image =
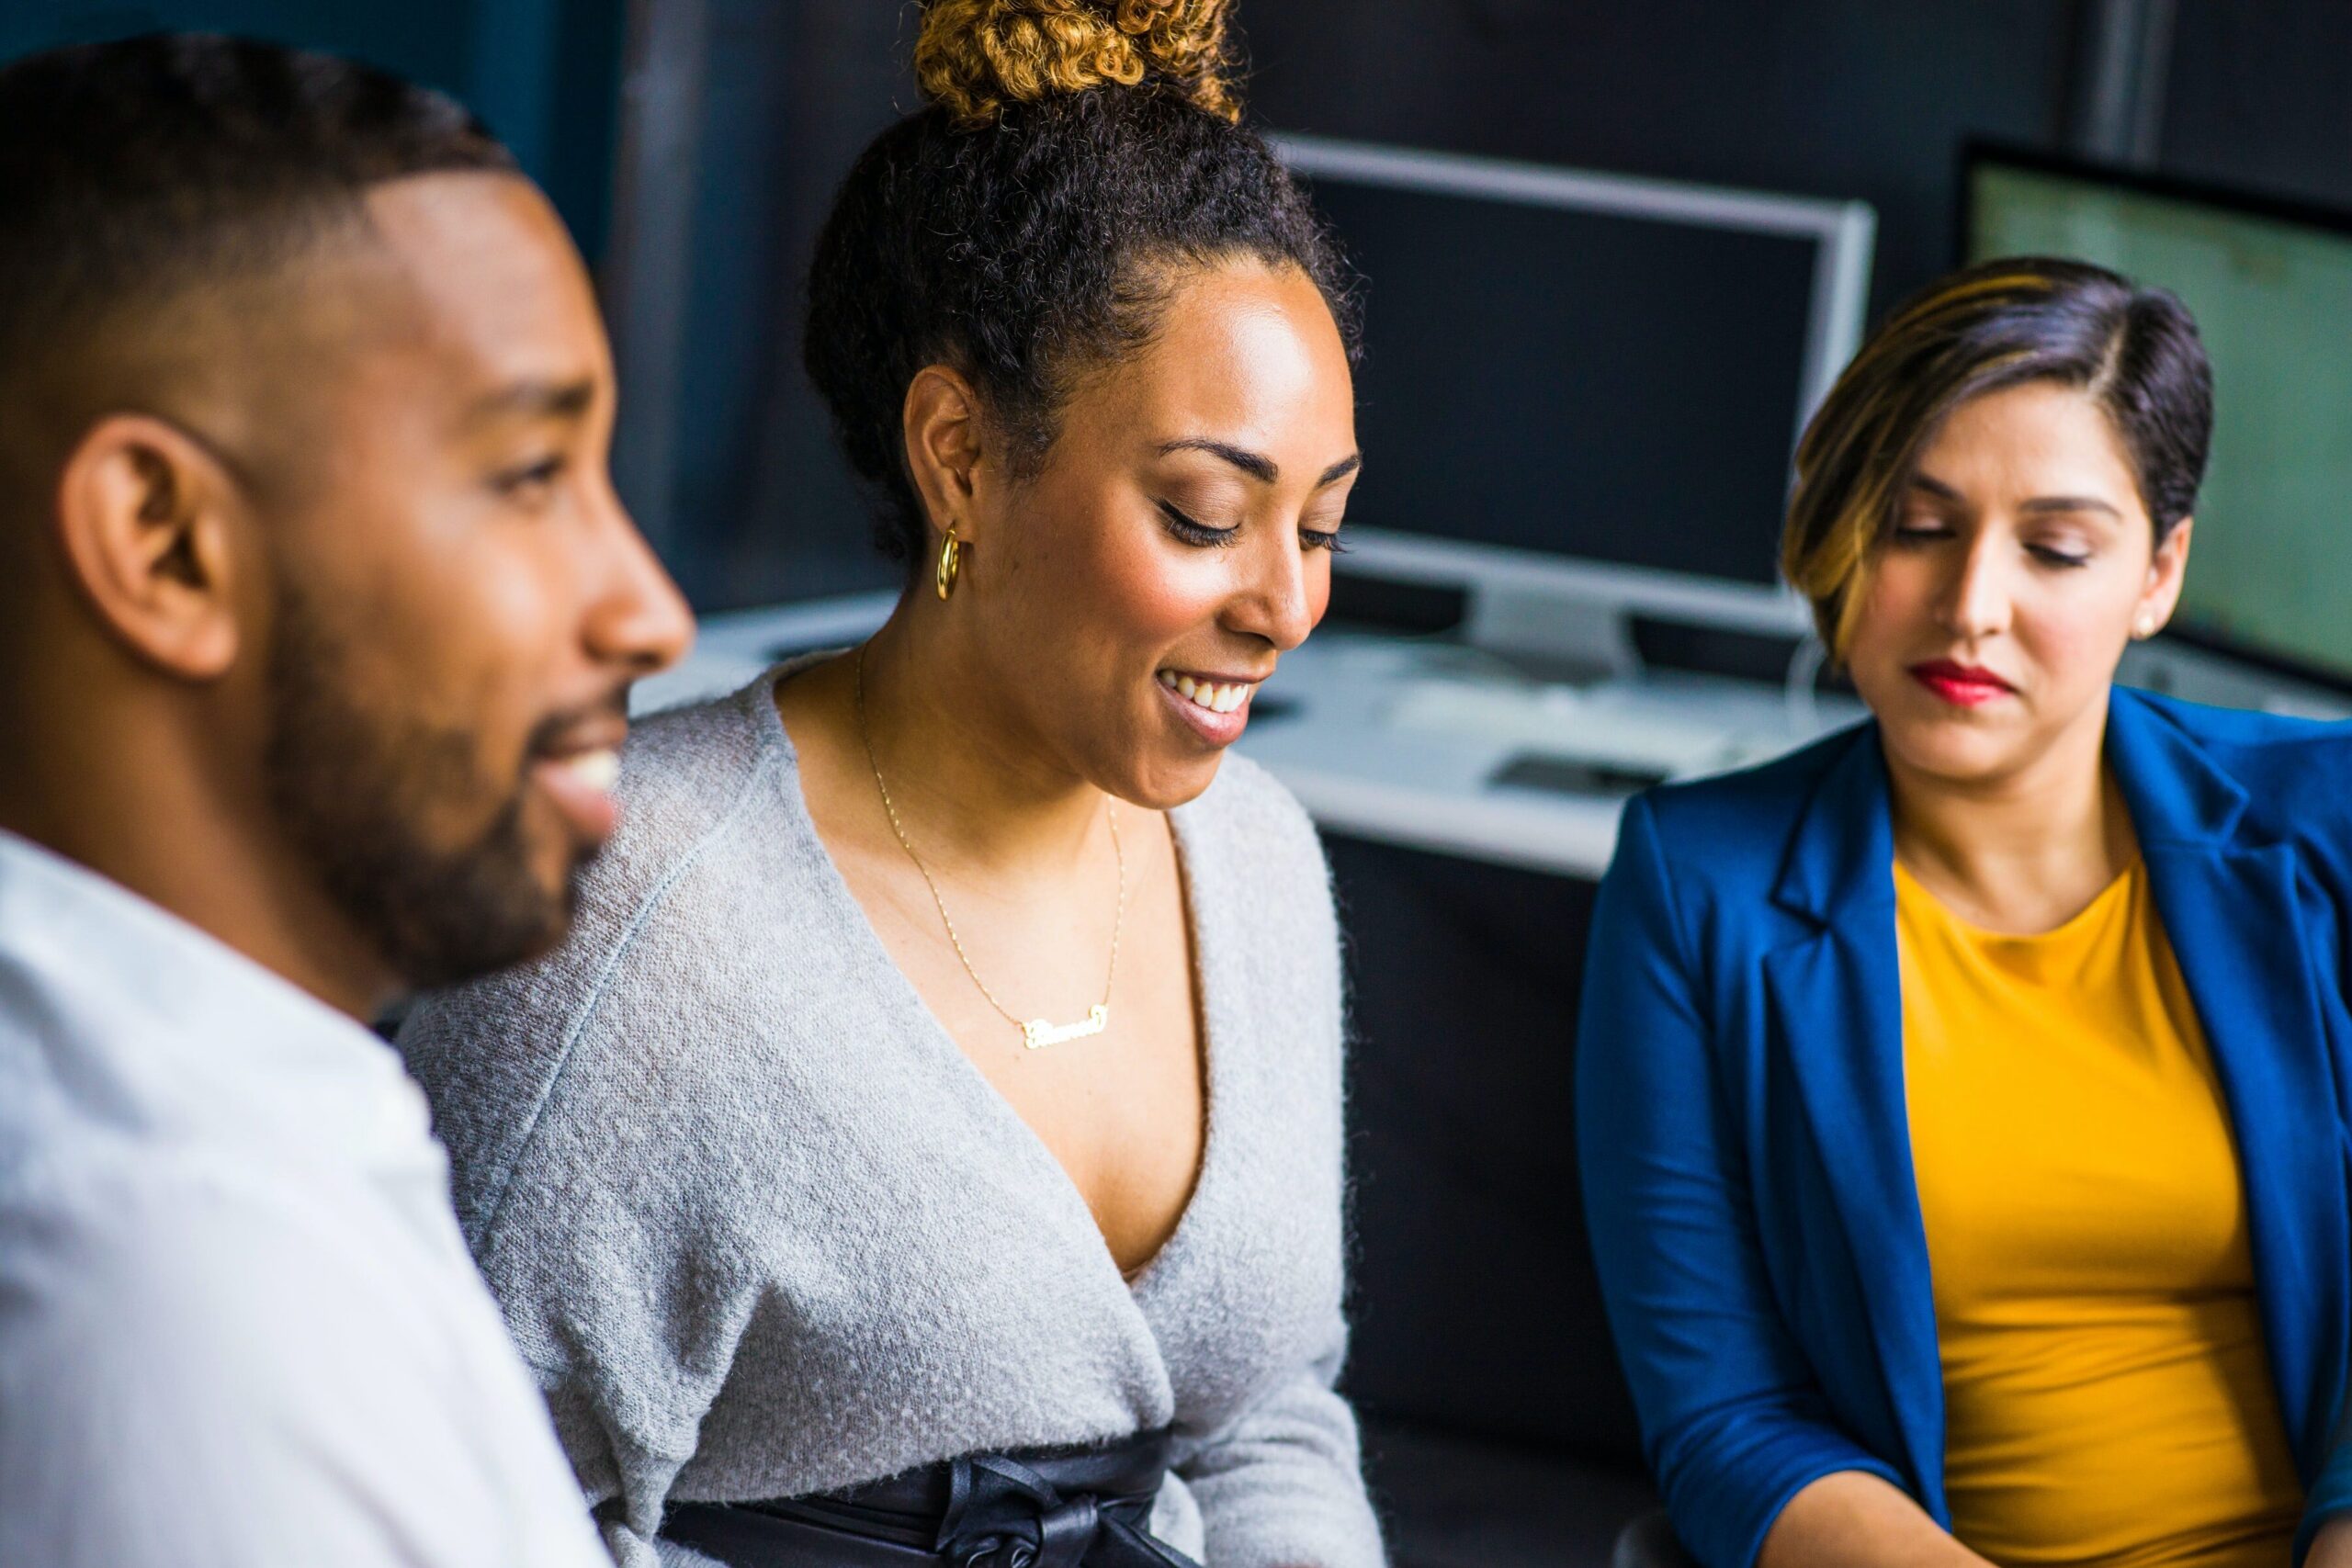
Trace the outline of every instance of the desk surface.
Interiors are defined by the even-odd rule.
[[[1598,877],[1613,851],[1619,815],[1634,783],[1593,789],[1497,781],[1518,761],[1512,776],[1598,773],[1682,777],[1747,764],[1791,749],[1860,715],[1853,703],[1824,697],[1811,711],[1794,711],[1781,687],[1707,677],[1657,675],[1571,687],[1532,682],[1492,657],[1453,642],[1329,628],[1283,659],[1238,749],[1275,773],[1327,829],[1387,843],[1566,874]],[[856,641],[886,617],[895,595],[882,593],[711,617],[685,666],[640,685],[634,705],[642,713],[736,688],[786,652]]]
[[[1453,644],[1340,631],[1323,633],[1286,658],[1261,697],[1269,711],[1247,731],[1238,748],[1278,775],[1327,829],[1391,843],[1579,876],[1598,876],[1612,853],[1623,799],[1649,779],[1691,777],[1766,760],[1860,716],[1858,705],[1827,699],[1794,714],[1781,687],[1721,679],[1657,674],[1570,687],[1531,681],[1489,656]],[[1601,773],[1590,787],[1511,781],[1544,774]]]

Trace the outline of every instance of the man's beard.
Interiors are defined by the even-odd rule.
[[[299,852],[313,864],[330,898],[396,974],[418,988],[455,984],[540,954],[560,942],[569,927],[577,896],[572,876],[552,892],[539,883],[523,821],[526,785],[521,777],[488,827],[472,842],[451,850],[428,843],[424,828],[452,802],[486,795],[471,732],[370,715],[352,700],[345,649],[300,595],[289,590],[279,594],[267,672],[271,730],[264,759],[266,789],[277,821]]]

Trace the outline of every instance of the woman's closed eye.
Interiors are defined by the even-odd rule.
[[[1958,537],[1958,531],[1951,525],[1931,517],[1912,517],[1898,521],[1892,531],[1891,540],[1896,547],[1914,549],[1924,548]],[[2069,542],[2027,541],[2021,547],[2037,564],[2061,570],[2072,570],[2088,565],[2095,552],[2088,547]]]
[[[1227,547],[1237,543],[1241,531],[1239,525],[1219,527],[1208,525],[1194,519],[1166,500],[1156,502],[1165,525],[1173,536],[1188,545],[1204,547]]]
[[[1954,536],[1954,530],[1951,525],[1939,520],[1928,517],[1914,517],[1898,521],[1891,533],[1894,541],[1901,545],[1918,546]]]
[[[1322,550],[1336,554],[1346,553],[1348,547],[1341,537],[1338,525],[1334,524],[1327,527],[1311,527],[1303,523],[1299,529],[1299,536],[1303,548]]]
[[[1237,543],[1242,531],[1240,525],[1219,527],[1202,523],[1163,499],[1156,503],[1170,532],[1187,545],[1204,547],[1229,547]],[[1302,522],[1297,532],[1304,549],[1345,553],[1347,548],[1336,523],[1328,527],[1312,527]]]

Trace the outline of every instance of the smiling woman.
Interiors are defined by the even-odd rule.
[[[401,1043],[435,1100],[471,1242],[551,1395],[562,1433],[619,1561],[786,1564],[967,1558],[1008,1540],[1064,1563],[1371,1568],[1382,1559],[1349,1410],[1332,1390],[1343,1345],[1338,936],[1323,859],[1306,818],[1271,779],[1228,755],[1261,684],[1320,619],[1355,474],[1351,315],[1333,250],[1282,165],[1238,118],[1224,73],[1223,0],[940,0],[927,8],[915,64],[930,106],[881,135],[844,185],[811,270],[807,361],[907,581],[895,615],[865,648],[781,667],[736,697],[646,725],[624,759],[621,831],[588,886],[578,939],[551,963],[420,1007]]]
[[[2211,378],[2194,324],[2177,300],[2093,267],[2029,257],[1947,277],[1882,325],[1827,398],[1802,443],[1782,558],[1873,720],[1769,768],[1649,795],[1633,803],[1596,911],[1578,1061],[1579,1152],[1603,1288],[1674,1529],[1710,1568],[2106,1562],[2224,1568],[2281,1562],[2345,1498],[2325,1472],[2352,1341],[2352,1246],[2343,1164],[2352,1036],[2344,955],[2334,937],[2352,912],[2352,818],[2340,785],[2352,747],[2343,728],[2196,708],[2116,687],[2124,647],[2161,627],[2181,592],[2211,419]]]

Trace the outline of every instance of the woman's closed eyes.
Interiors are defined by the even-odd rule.
[[[1238,543],[1243,527],[1239,525],[1219,527],[1203,524],[1164,499],[1155,502],[1169,531],[1184,544],[1201,547],[1228,547]],[[1302,524],[1298,531],[1302,547],[1344,554],[1346,547],[1336,526],[1329,529],[1310,528]]]

